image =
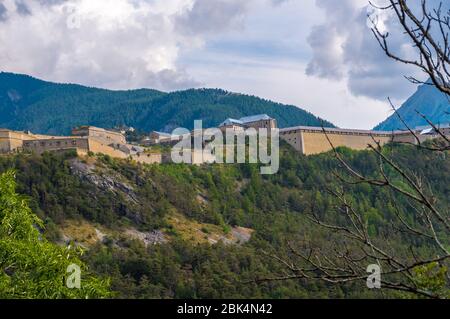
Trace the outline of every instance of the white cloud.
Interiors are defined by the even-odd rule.
[[[311,77],[305,74],[307,64],[302,62],[276,60],[276,62],[266,57],[256,58],[252,57],[232,56],[225,54],[210,53],[204,56],[202,63],[192,63],[188,71],[196,77],[204,79],[209,87],[219,87],[231,91],[254,95],[286,104],[295,105],[332,122],[340,127],[351,128],[370,129],[391,115],[390,108],[387,101],[380,101],[362,96],[355,96],[349,91],[345,82],[316,77]],[[214,75],[220,73],[220,78]]]
[[[325,12],[326,18],[324,23],[314,26],[307,41],[313,50],[313,56],[309,63],[307,70],[308,75],[345,81],[352,93],[357,96],[364,96],[385,101],[387,97],[402,99],[410,95],[414,87],[404,79],[403,75],[417,75],[417,70],[392,60],[385,56],[370,29],[367,15],[375,12],[367,10],[373,8],[368,5],[368,0],[316,0],[316,5]],[[389,42],[393,51],[406,53],[411,48],[406,45],[406,38],[401,34],[391,32]],[[376,11],[375,14],[379,16],[379,25],[387,30],[399,29],[395,19],[386,15],[385,11]]]
[[[243,29],[245,20],[252,6],[262,3],[258,0],[163,0],[2,0],[0,8],[0,64],[4,70],[28,74],[54,81],[71,82],[110,88],[125,88],[148,87],[165,90],[173,90],[198,86],[204,81],[191,77],[179,63],[180,57],[186,52],[203,47],[207,40],[229,32]],[[266,0],[268,4],[279,6],[286,1]]]
[[[190,0],[176,0],[162,1],[110,0],[97,0],[49,1],[21,0],[21,8],[12,0],[5,0],[7,15],[0,27],[0,64],[5,70],[25,73],[55,81],[68,81],[113,88],[131,88],[145,86],[168,90],[195,86],[199,84],[176,65],[181,48],[192,46],[188,38],[174,32],[174,17],[183,6],[190,3]],[[27,8],[31,14],[23,15],[23,8]]]
[[[196,0],[186,12],[180,13],[176,20],[176,26],[179,32],[190,35],[207,34],[215,33],[223,31],[233,30],[242,28],[248,9],[250,5],[250,1],[234,0]]]

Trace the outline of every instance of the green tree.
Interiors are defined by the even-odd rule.
[[[30,209],[26,198],[16,193],[16,185],[14,171],[8,171],[0,176],[0,298],[43,298],[47,299],[64,298],[102,298],[110,296],[108,280],[99,279],[89,274],[85,265],[79,258],[81,251],[70,247],[61,247],[47,241],[40,233],[38,229],[43,227],[43,223]],[[77,265],[81,270],[81,289],[71,289],[67,287],[66,281],[71,274],[66,271],[70,265]]]

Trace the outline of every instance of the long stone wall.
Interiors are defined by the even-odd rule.
[[[23,150],[39,154],[41,154],[47,151],[51,151],[76,150],[78,154],[83,155],[89,152],[100,153],[118,158],[128,158],[127,154],[119,150],[117,150],[94,138],[88,137],[80,137],[75,136],[71,137],[56,137],[32,140],[27,140],[23,141]]]
[[[36,135],[25,133],[27,132],[13,131],[6,129],[0,129],[0,153],[7,153],[17,151],[22,149],[23,143],[24,140],[28,140],[35,139]]]
[[[246,123],[246,127],[249,127],[257,129],[262,128],[270,129],[274,129],[277,127],[277,123],[275,119],[271,119],[269,120],[261,120],[253,122]]]
[[[287,142],[289,144],[297,151],[304,154],[303,137],[302,131],[298,130],[293,130],[291,131],[284,131],[280,132],[280,138]]]
[[[128,155],[123,152],[108,145],[104,143],[96,138],[92,138],[88,137],[87,139],[88,143],[88,151],[90,151],[94,153],[100,153],[111,156],[112,157],[120,158],[125,159],[123,158],[128,158]]]
[[[111,139],[116,139],[125,142],[118,145],[129,146],[121,134],[91,127],[82,127],[78,136],[60,137],[37,135],[25,132],[18,132],[0,128],[0,153],[8,153],[21,150],[29,151],[40,154],[46,151],[56,151],[74,149],[80,154],[85,154],[89,152],[106,154],[112,157],[125,159],[130,157],[137,162],[150,164],[170,162],[171,160],[168,156],[157,153],[135,152],[127,152],[119,147],[112,147]],[[368,145],[376,145],[375,140],[382,145],[391,142],[410,143],[414,144],[417,142],[414,136],[408,132],[385,132],[358,130],[351,130],[327,128],[325,134],[322,128],[300,126],[280,130],[280,137],[302,154],[311,155],[326,152],[332,149],[330,142],[336,147],[344,146],[352,149],[359,150],[367,149]],[[191,151],[189,155],[193,164],[199,165],[213,160],[214,158],[204,158],[202,152]],[[423,135],[420,141],[436,137],[432,135]],[[104,135],[100,136],[96,134],[113,133],[108,137]],[[83,130],[89,130],[84,134]]]
[[[0,154],[3,153],[8,153],[12,151],[13,151],[11,144],[11,139],[8,131],[5,130],[1,130],[0,133]]]
[[[280,137],[292,146],[298,151],[306,155],[314,155],[332,150],[331,142],[334,147],[346,146],[352,149],[359,150],[367,149],[368,145],[376,145],[375,140],[376,141],[383,145],[392,141],[392,134],[385,132],[377,132],[357,130],[326,129],[326,135],[321,128],[311,128],[303,127],[301,128],[290,128],[281,130]]]
[[[41,154],[47,151],[54,151],[69,150],[73,149],[82,154],[89,152],[89,144],[87,138],[77,137],[60,137],[58,138],[52,138],[32,140],[25,140],[23,143],[23,149],[26,151],[32,152],[37,154]]]
[[[338,147],[343,146],[356,150],[362,150],[367,149],[368,145],[376,146],[375,141],[380,143],[382,145],[386,144],[390,142],[392,138],[389,136],[380,136],[360,135],[354,135],[328,134],[329,142],[327,139],[325,134],[321,133],[303,132],[304,154],[309,155],[317,154],[325,152],[332,150],[332,146],[330,144],[330,140],[334,147]]]

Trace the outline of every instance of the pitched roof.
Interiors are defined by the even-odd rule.
[[[435,131],[432,127],[425,129],[420,132],[420,135],[426,135],[433,134],[437,133]]]
[[[352,129],[330,128],[326,127],[326,128],[319,127],[305,126],[298,126],[294,127],[284,128],[280,130],[281,134],[285,133],[289,133],[291,131],[298,131],[296,130],[304,131],[308,131],[321,132],[325,129],[326,132],[330,132],[341,133],[354,134],[375,135],[373,136],[382,135],[392,135],[393,131],[378,131],[368,130]]]
[[[151,132],[160,136],[167,137],[171,137],[172,135],[173,134],[163,132],[155,131]]]
[[[255,115],[244,117],[239,120],[240,121],[245,124],[245,123],[249,123],[266,120],[272,120],[272,118],[266,114],[262,114],[258,115]]]
[[[419,126],[414,128],[415,131],[425,131],[430,129],[434,131],[433,127],[429,125],[425,125],[427,126]],[[441,129],[449,129],[450,127],[450,123],[446,123],[444,124],[435,124],[436,128]]]
[[[243,125],[244,123],[243,121],[230,118],[227,119],[223,122],[221,123],[219,127],[227,126],[232,125]]]

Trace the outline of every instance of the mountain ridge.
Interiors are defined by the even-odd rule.
[[[123,125],[132,126],[143,131],[159,130],[169,132],[177,127],[185,127],[191,130],[195,119],[202,119],[205,127],[216,126],[229,116],[237,118],[257,114],[266,113],[276,119],[281,127],[298,125],[317,126],[336,127],[332,124],[298,107],[274,102],[254,96],[230,92],[220,89],[207,88],[168,92],[144,88],[132,90],[111,90],[84,86],[72,83],[66,84],[41,80],[28,75],[0,72],[0,127],[18,130],[27,130],[43,134],[69,134],[71,128],[80,125],[91,125],[109,128]]]
[[[414,94],[406,100],[398,110],[398,113],[410,128],[413,128],[421,126],[428,126],[428,123],[420,114],[424,115],[427,119],[437,125],[450,123],[450,100],[445,94],[441,92],[428,81],[426,83],[419,86]],[[383,130],[387,131],[396,130],[405,130],[407,129],[395,113],[389,117],[374,128],[374,130]]]

